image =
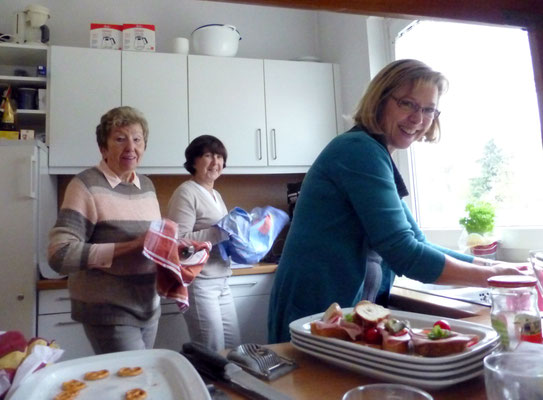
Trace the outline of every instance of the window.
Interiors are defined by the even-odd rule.
[[[395,58],[417,58],[444,74],[450,82],[450,89],[440,100],[442,136],[439,144],[417,143],[410,148],[408,157],[399,157],[403,175],[409,174],[412,188],[412,207],[424,232],[455,229],[456,240],[460,230],[459,219],[464,215],[464,207],[470,198],[479,198],[492,201],[496,206],[496,222],[506,248],[521,247],[543,247],[543,150],[537,100],[527,33],[519,29],[428,21],[411,24],[395,39]],[[518,243],[521,236],[514,233],[519,228],[531,228],[531,243]]]

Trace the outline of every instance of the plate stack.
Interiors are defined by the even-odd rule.
[[[338,339],[324,337],[311,334],[310,329],[310,322],[321,319],[323,313],[296,320],[290,324],[291,342],[294,347],[301,351],[341,367],[346,368],[383,381],[403,383],[430,390],[441,389],[482,375],[484,370],[483,361],[485,356],[500,349],[499,335],[492,328],[482,325],[459,320],[449,321],[453,331],[465,334],[476,334],[479,338],[479,342],[461,353],[440,357],[424,357],[415,355],[399,354]],[[398,311],[391,311],[391,318],[409,321],[412,328],[429,328],[441,317]],[[353,309],[344,309],[344,314],[350,313]]]

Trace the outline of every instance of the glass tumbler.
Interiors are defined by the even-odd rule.
[[[543,399],[543,362],[540,354],[511,352],[503,352],[489,355],[485,357],[484,362],[485,385],[486,389],[487,400],[539,400]]]
[[[400,384],[382,383],[384,384],[371,384],[357,387],[350,390],[343,395],[342,400],[433,400],[432,396],[426,392],[411,386]]]

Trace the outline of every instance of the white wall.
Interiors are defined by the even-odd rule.
[[[351,115],[371,77],[370,56],[381,60],[381,43],[368,44],[368,34],[379,30],[375,22],[368,26],[366,16],[359,15],[234,4],[208,1],[188,0],[0,0],[0,33],[13,33],[13,14],[31,4],[39,4],[49,8],[51,15],[48,25],[50,29],[50,44],[88,48],[90,23],[143,23],[154,24],[156,28],[156,43],[158,52],[171,52],[171,42],[174,37],[190,37],[191,32],[199,26],[210,23],[227,23],[237,27],[242,37],[237,57],[291,60],[305,56],[319,57],[323,62],[340,64],[342,105],[343,114]],[[350,129],[350,121],[344,127]]]
[[[319,15],[319,33],[321,48],[321,58],[325,61],[336,63],[340,65],[341,80],[342,106],[343,113],[346,117],[352,113],[368,83],[370,79],[370,68],[367,26],[367,17],[358,15],[322,12]],[[353,126],[349,119],[345,117],[344,124],[345,131]]]
[[[236,26],[242,37],[238,53],[238,57],[258,58],[291,59],[302,56],[318,56],[318,38],[316,34],[317,12],[309,11],[192,0],[23,0],[0,0],[0,33],[13,33],[13,14],[24,9],[27,5],[36,3],[49,8],[51,15],[48,25],[50,29],[51,44],[81,47],[89,47],[90,22],[115,24],[130,23],[141,23],[154,24],[156,28],[156,43],[158,52],[169,52],[171,48],[171,40],[175,37],[190,37],[191,31],[202,25],[212,23],[224,23]]]

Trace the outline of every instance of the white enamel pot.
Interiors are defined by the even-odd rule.
[[[235,26],[222,24],[210,24],[201,26],[193,31],[191,35],[192,43],[192,48],[196,54],[214,56],[234,56],[237,54],[239,43],[241,37]]]

